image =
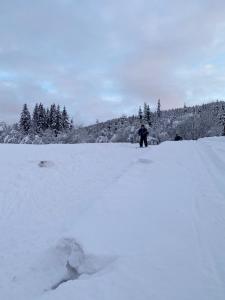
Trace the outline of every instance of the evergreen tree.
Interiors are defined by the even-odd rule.
[[[24,104],[20,119],[19,123],[20,125],[20,129],[22,132],[27,134],[29,131],[31,127],[31,116],[27,106],[27,104]]]
[[[33,109],[32,122],[32,128],[34,132],[35,133],[39,133],[39,128],[38,124],[39,120],[39,109],[38,104],[36,104],[34,110]]]
[[[144,105],[144,109],[143,113],[144,117],[144,119],[147,123],[147,108],[148,106],[145,102]]]
[[[147,105],[146,110],[146,121],[147,121],[150,126],[152,122],[151,121],[151,113],[149,105]]]
[[[65,105],[62,112],[62,126],[63,130],[65,130],[69,129],[70,125],[69,118]]]
[[[225,136],[225,110],[223,105],[222,104],[221,111],[219,117],[219,123],[221,124],[223,128],[222,135]]]
[[[143,118],[143,114],[142,111],[141,106],[139,108],[138,115],[140,122]]]
[[[46,116],[46,112],[44,107],[42,103],[40,103],[38,109],[38,124],[39,132],[44,131],[45,131],[45,130],[47,127]]]
[[[158,100],[157,111],[157,117],[160,118],[161,116],[161,106],[160,99]]]
[[[46,129],[51,128],[50,119],[50,111],[48,107],[47,106],[46,113]]]
[[[220,113],[220,107],[218,99],[216,102],[216,105],[214,106],[213,113],[215,117],[218,117],[219,111]]]
[[[49,117],[49,124],[50,129],[55,130],[53,131],[57,130],[57,112],[56,105],[54,104],[52,104],[50,108]]]
[[[70,121],[69,128],[70,130],[74,129],[74,122],[72,118]]]
[[[62,116],[59,104],[56,109],[56,129],[57,133],[61,131],[62,131],[63,127],[62,122]]]

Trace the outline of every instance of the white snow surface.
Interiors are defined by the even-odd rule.
[[[138,149],[137,145],[127,144],[38,145],[0,145],[0,300],[62,300],[66,299],[89,300],[225,300],[225,138],[205,138],[198,141],[168,142],[145,149]]]

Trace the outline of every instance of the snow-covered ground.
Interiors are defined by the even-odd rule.
[[[66,299],[87,300],[225,300],[225,138],[211,138],[197,141],[181,142],[168,142],[146,149],[138,149],[136,145],[126,144],[48,145],[43,146],[21,145],[0,145],[0,300],[62,300]]]

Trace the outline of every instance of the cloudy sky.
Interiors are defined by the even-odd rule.
[[[153,107],[159,97],[164,108],[196,103],[224,97],[225,93],[225,0],[219,0],[119,0],[40,0],[36,1],[26,0],[0,0],[0,119],[11,123],[17,120],[22,104],[26,102],[31,108],[36,102],[65,104],[76,122],[85,124],[125,114],[136,113],[138,106],[145,101]]]

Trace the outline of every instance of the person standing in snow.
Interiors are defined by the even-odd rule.
[[[142,124],[140,129],[138,130],[138,134],[140,137],[140,147],[143,147],[143,142],[146,148],[148,146],[147,137],[149,133],[146,127]]]

